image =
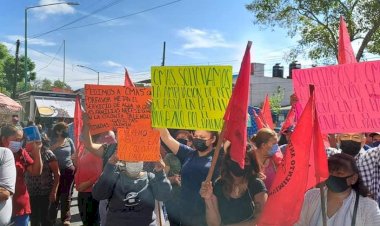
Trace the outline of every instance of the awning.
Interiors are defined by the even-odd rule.
[[[22,106],[18,103],[9,97],[2,93],[0,93],[0,112],[1,114],[5,114],[16,113],[22,109]]]
[[[48,98],[36,97],[35,100],[37,107],[39,113],[41,117],[55,117],[70,118],[74,118],[75,99],[66,99],[62,98],[58,99],[52,99]]]

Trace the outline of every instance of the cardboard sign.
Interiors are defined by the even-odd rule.
[[[147,106],[147,102],[151,97],[151,89],[140,87],[139,88],[119,86],[101,85],[85,85],[85,92],[86,110],[89,115],[90,130],[92,135],[115,129],[116,128],[127,128],[136,125],[146,128],[147,127],[151,127],[151,115],[149,107]]]
[[[232,90],[232,66],[167,66],[163,67],[151,67],[152,94],[153,92],[152,127],[187,129],[193,129],[215,131],[221,131],[223,123],[223,118]]]
[[[322,133],[330,133],[371,132],[380,131],[380,61],[367,62],[341,65],[298,70],[293,70],[293,80],[294,88],[302,106],[305,106],[309,96],[309,84],[315,85],[316,104],[316,108],[318,112],[318,118]]]
[[[117,152],[119,160],[128,161],[160,161],[160,143],[159,138],[160,136],[158,131],[154,131],[150,126],[145,128],[137,125],[127,128],[118,128],[117,132],[118,144]]]

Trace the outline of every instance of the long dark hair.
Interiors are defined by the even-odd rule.
[[[224,157],[221,167],[221,175],[220,179],[223,185],[222,190],[224,195],[228,200],[232,191],[234,180],[231,174],[230,169],[230,165],[232,160],[230,154],[230,148],[229,146]],[[250,163],[249,169],[247,170],[243,176],[243,180],[248,183],[253,180],[257,177],[263,180],[265,179],[265,176],[260,165],[258,162],[254,151],[252,151],[252,146],[248,144],[247,143],[246,152],[246,158]]]
[[[330,172],[342,170],[348,172],[346,171],[351,171],[358,175],[358,179],[357,179],[356,183],[351,186],[353,190],[354,190],[364,197],[371,196],[369,189],[365,186],[356,164],[356,160],[350,155],[343,153],[338,153],[340,154],[335,154],[331,156],[328,160],[328,167]]]

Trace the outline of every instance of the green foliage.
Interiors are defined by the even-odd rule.
[[[279,114],[281,109],[281,104],[284,98],[284,88],[282,88],[279,86],[278,86],[276,91],[270,95],[269,100],[271,109],[274,114]]]
[[[330,61],[337,59],[338,45],[339,16],[344,16],[348,27],[351,41],[358,40],[363,40],[356,56],[358,61],[362,59],[364,51],[375,54],[380,54],[380,0],[277,0],[255,0],[250,3],[245,7],[254,14],[254,24],[267,28],[281,27],[288,29],[288,35],[293,38],[299,35],[300,39],[297,46],[289,52],[287,61],[291,61],[295,59],[300,55],[305,55],[314,60],[325,60]]]
[[[56,80],[55,82],[54,80],[53,87],[65,89],[67,89],[71,90],[71,87],[67,84],[62,81],[58,80]]]
[[[10,54],[7,49],[4,45],[0,44],[0,86],[2,87],[3,91],[6,90],[6,92],[11,92],[14,82],[16,82],[16,90],[23,90],[24,88],[23,83],[24,85],[25,76],[24,74],[25,70],[24,65],[25,59],[24,55],[19,58],[17,73],[16,75],[16,62],[15,57]],[[27,63],[28,69],[27,80],[31,81],[35,80],[36,76],[36,72],[32,72],[35,68],[35,63],[30,60],[30,58],[27,58]],[[30,88],[31,86],[26,87]]]
[[[51,90],[53,86],[52,85],[52,81],[48,79],[45,78],[42,82],[41,89],[42,90],[46,91],[50,91]]]

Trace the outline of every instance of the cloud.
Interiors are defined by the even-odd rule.
[[[109,60],[105,61],[103,63],[104,66],[111,67],[116,67],[120,68],[121,66],[121,68],[124,67],[120,64],[116,62]]]
[[[44,40],[44,39],[35,38],[33,39],[28,39],[28,45],[32,45],[47,46],[55,46],[56,44],[56,43]],[[18,41],[16,40],[24,41],[24,36],[18,35],[9,35],[5,37],[11,41]]]
[[[33,14],[39,18],[41,19],[45,19],[46,18],[50,15],[63,14],[61,15],[69,14],[73,14],[75,11],[74,7],[66,4],[61,4],[57,5],[53,5],[44,7],[40,7],[32,9]],[[38,4],[39,5],[45,5],[63,2],[64,1],[52,0],[40,0]]]
[[[173,51],[171,52],[176,55],[183,56],[195,59],[204,60],[202,59],[207,59],[207,57],[201,53],[196,51],[192,51],[184,49],[179,49],[181,50]]]
[[[188,27],[177,31],[177,35],[185,39],[186,43],[181,47],[184,49],[216,48],[216,47],[227,48],[233,48],[236,46],[225,41],[223,35],[219,32],[215,30],[202,30]]]

